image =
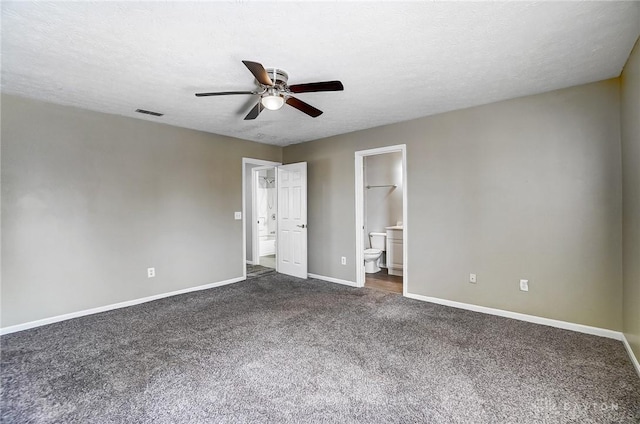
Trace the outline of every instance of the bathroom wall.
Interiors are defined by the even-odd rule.
[[[364,193],[365,223],[364,247],[371,247],[368,235],[371,232],[386,232],[385,227],[395,225],[398,221],[402,221],[402,154],[397,152],[364,157],[364,182],[365,188]],[[397,185],[397,188],[387,187],[374,187],[369,189],[365,187],[377,185]]]
[[[308,161],[309,272],[355,282],[355,210],[354,151],[399,144],[407,144],[408,244],[408,292],[616,330],[622,330],[622,241],[620,115],[620,93],[619,78],[514,99],[284,147],[284,163]],[[519,291],[519,278],[530,279],[529,292]],[[478,274],[478,284],[468,284],[469,272]],[[340,256],[347,256],[347,267],[340,264]]]
[[[275,167],[270,169],[260,170],[258,177],[257,205],[259,225],[259,231],[260,235],[276,235],[277,220],[272,218],[276,217],[277,204],[275,174]]]
[[[281,147],[257,143],[154,123],[155,118],[135,119],[45,103],[2,94],[1,219],[2,246],[1,327],[8,326],[206,284],[242,277],[244,265],[242,258],[242,221],[234,220],[234,212],[242,209],[242,156],[281,162]],[[147,267],[155,267],[157,277],[149,279],[146,274]]]
[[[277,229],[277,191],[275,179],[276,177],[276,172],[275,167],[271,169],[267,170],[267,176],[271,182],[267,186],[267,208],[268,222],[267,224],[269,235],[276,235]]]

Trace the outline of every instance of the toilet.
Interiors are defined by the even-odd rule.
[[[382,252],[386,250],[386,233],[371,232],[369,234],[370,244],[371,248],[364,250],[365,269],[365,273],[375,273],[380,271],[379,262]]]

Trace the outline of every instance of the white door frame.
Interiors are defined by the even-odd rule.
[[[402,152],[402,183],[403,191],[402,195],[403,211],[403,296],[407,296],[408,290],[408,237],[409,233],[408,229],[407,184],[407,173],[406,144],[396,145],[359,151],[355,151],[355,193],[356,249],[356,287],[364,287],[365,282],[364,259],[364,157],[388,153],[398,152]]]
[[[248,165],[277,166],[282,164],[278,162],[243,157],[242,160],[242,256],[243,278],[246,279],[246,262],[247,260],[246,249],[246,201],[247,181],[245,181],[246,170]],[[251,189],[251,185],[249,185],[249,189]]]

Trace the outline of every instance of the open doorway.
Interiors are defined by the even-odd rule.
[[[254,205],[256,178],[254,171],[260,169],[273,169],[281,163],[249,158],[243,158],[242,197],[243,241],[244,273],[245,278],[259,275],[266,272],[272,272],[273,268],[263,267],[260,263],[260,256],[255,256],[254,251],[255,244],[254,239],[258,237],[257,230],[258,224],[254,216],[256,208]],[[274,202],[274,209],[278,203]]]
[[[356,240],[357,286],[405,294],[407,293],[407,232],[406,145],[399,145],[356,152]]]
[[[279,163],[247,158],[243,158],[242,191],[242,216],[243,234],[244,278],[260,276],[267,272],[277,272],[304,279],[308,277],[307,236],[307,163],[303,162],[284,165]],[[264,241],[275,245],[275,269],[262,265],[265,251],[260,251],[260,212],[255,203],[258,192],[258,188],[262,183],[265,189],[274,188],[271,204],[269,194],[265,192],[266,208],[263,224],[266,230]],[[275,234],[271,234],[267,219],[275,221]],[[268,172],[261,175],[258,171],[274,169],[273,177]],[[270,203],[272,212],[275,208],[276,220],[268,212]],[[275,239],[272,243],[268,238],[275,235]],[[252,268],[249,274],[248,267]]]
[[[277,201],[276,168],[272,167],[260,167],[252,169],[252,191],[253,195],[252,222],[252,232],[253,238],[252,242],[253,250],[252,255],[253,265],[259,265],[267,268],[276,269],[277,231],[278,205]]]

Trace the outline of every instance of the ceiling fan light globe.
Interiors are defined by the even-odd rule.
[[[276,95],[268,95],[263,97],[262,96],[261,102],[263,106],[267,109],[272,110],[277,110],[281,108],[283,106],[284,102],[284,98],[280,96]]]

